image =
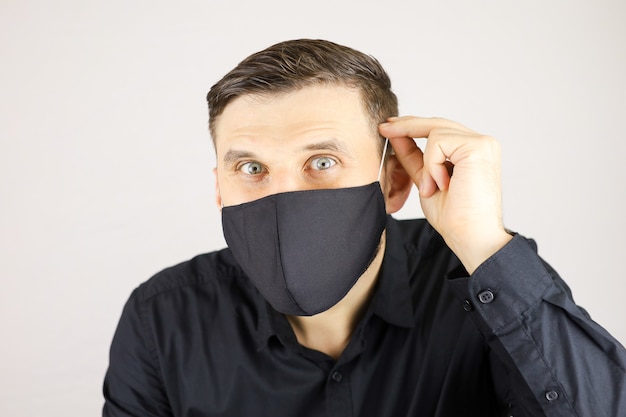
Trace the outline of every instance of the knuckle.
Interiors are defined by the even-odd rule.
[[[486,135],[480,135],[478,138],[479,141],[481,141],[483,147],[490,148],[494,150],[499,150],[500,148],[500,143],[494,138],[490,136]]]
[[[501,152],[501,146],[499,142],[494,138],[490,136],[482,135],[478,137],[480,145],[481,152],[484,156],[486,158],[490,160],[498,160],[500,156]]]
[[[441,117],[435,116],[434,117],[430,117],[430,120],[436,124],[445,124],[449,121]]]

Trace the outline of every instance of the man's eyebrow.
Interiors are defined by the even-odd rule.
[[[310,151],[320,151],[318,150],[327,151],[333,151],[342,153],[351,156],[351,154],[345,146],[340,142],[334,139],[330,139],[325,141],[309,144],[304,147],[303,146],[303,150]]]
[[[303,151],[328,151],[339,152],[351,157],[352,155],[346,147],[340,142],[334,139],[313,143],[307,145],[302,148]],[[224,165],[229,165],[243,159],[255,159],[256,155],[249,151],[230,149],[224,154],[223,161]]]
[[[228,165],[242,159],[254,159],[255,155],[251,152],[247,151],[229,149],[225,154],[223,158],[224,165]]]

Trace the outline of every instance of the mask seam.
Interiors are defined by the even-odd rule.
[[[278,242],[277,243],[278,249],[280,270],[282,275],[281,279],[286,290],[286,292],[291,302],[302,312],[307,313],[299,304],[295,299],[292,294],[286,279],[286,274],[284,270],[283,254],[281,240],[281,236],[279,228],[278,214],[278,210],[279,209],[274,210],[275,216],[275,224],[277,229],[276,234]],[[274,198],[274,203],[278,209],[276,201]]]

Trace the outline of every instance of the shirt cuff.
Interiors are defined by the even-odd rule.
[[[464,268],[458,268],[452,271],[447,277],[456,294],[464,298],[463,302],[466,309],[470,308],[477,311],[494,334],[498,335],[500,331],[504,329],[515,321],[519,321],[524,312],[528,310],[541,301],[544,294],[553,284],[553,280],[537,253],[535,244],[520,235],[515,235],[512,240],[477,268],[470,278]]]

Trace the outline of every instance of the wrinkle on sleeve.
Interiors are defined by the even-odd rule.
[[[163,417],[172,415],[158,366],[155,346],[145,319],[145,305],[140,300],[138,288],[131,295],[124,308],[111,345],[109,366],[105,378],[103,390],[105,401],[103,412],[103,417]]]
[[[513,240],[481,265],[470,278],[460,279],[448,276],[457,296],[474,306],[469,313],[506,371],[494,374],[494,379],[509,378],[495,383],[511,387],[509,394],[519,402],[520,409],[536,411],[538,406],[544,416],[569,416],[619,417],[626,409],[626,349],[604,329],[590,318],[586,311],[576,305],[566,284],[551,267],[537,255],[534,243],[516,234]],[[462,277],[462,273],[455,271],[456,277]]]

